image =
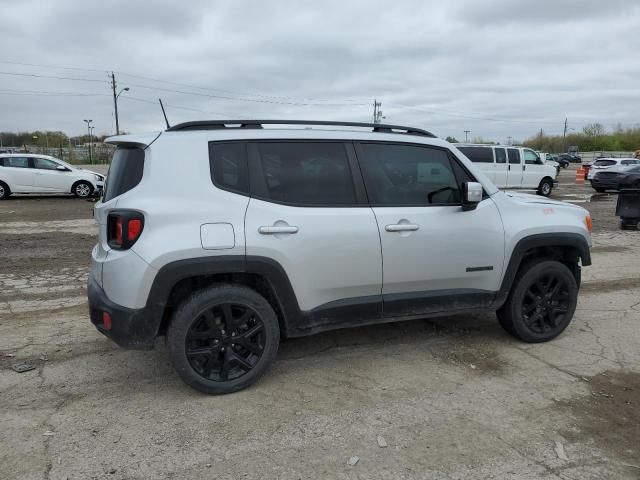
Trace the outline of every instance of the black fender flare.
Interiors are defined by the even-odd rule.
[[[502,280],[501,286],[494,301],[494,307],[498,308],[502,306],[507,298],[518,270],[525,256],[526,252],[534,248],[545,247],[571,247],[577,250],[582,266],[587,266],[591,265],[591,257],[588,242],[584,236],[576,233],[544,233],[531,235],[520,239],[515,246],[512,252]]]

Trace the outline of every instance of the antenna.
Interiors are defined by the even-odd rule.
[[[159,97],[159,101],[162,111],[166,124],[167,128],[170,128],[170,124],[169,124],[165,110],[161,99]]]

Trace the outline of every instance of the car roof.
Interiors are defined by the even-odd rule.
[[[485,144],[463,143],[453,143],[458,147],[489,147],[510,148],[530,148],[517,145],[513,145],[491,144]]]
[[[26,157],[33,158],[43,158],[52,160],[56,161],[60,161],[61,160],[57,158],[52,156],[42,154],[20,153],[14,153],[10,154],[0,153],[0,156],[4,158],[13,158],[17,157],[22,158]]]

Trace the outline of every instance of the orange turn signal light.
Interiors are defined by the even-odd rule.
[[[587,215],[585,218],[585,224],[587,228],[587,229],[591,234],[592,230],[592,220],[590,215]]]

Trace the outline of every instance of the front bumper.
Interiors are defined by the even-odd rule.
[[[104,291],[96,281],[90,275],[87,286],[90,318],[96,329],[122,347],[132,349],[152,349],[157,333],[158,322],[153,320],[153,316],[148,308],[132,309],[120,306],[109,300]],[[108,312],[111,317],[111,328],[106,330],[103,320],[103,312]]]

